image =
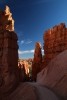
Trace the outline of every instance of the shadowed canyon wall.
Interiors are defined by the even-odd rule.
[[[18,48],[17,41],[18,39],[16,33],[14,31],[14,21],[12,17],[12,13],[11,15],[10,10],[8,6],[6,6],[5,11],[0,11],[0,91],[4,93],[5,92],[9,92],[7,91],[14,89],[17,84],[19,80],[18,75]]]

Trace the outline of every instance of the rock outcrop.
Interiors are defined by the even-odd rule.
[[[10,8],[7,6],[6,5],[5,11],[0,11],[0,31],[3,30],[15,31],[14,30],[14,21],[12,17],[12,13],[10,12]]]
[[[19,71],[19,78],[20,82],[24,82],[26,79],[26,73],[24,64],[19,63],[18,67]]]
[[[50,90],[51,89],[62,98],[65,98],[61,100],[67,100],[67,50],[65,50],[65,51],[61,53],[52,60],[51,61],[37,76],[38,76],[37,79],[37,83],[38,83],[43,86],[47,86]]]
[[[39,71],[40,73],[40,69],[42,61],[42,57],[41,48],[41,44],[38,42],[36,42],[34,54],[34,57],[32,67],[32,76],[33,80],[36,80],[37,74]]]
[[[67,49],[67,29],[64,23],[60,23],[62,24],[55,26],[51,29],[47,30],[44,34],[44,46],[45,60],[44,58],[45,66],[52,60],[50,59],[52,59],[58,55],[58,54]]]
[[[16,33],[14,31],[14,20],[13,20],[11,15],[12,15],[10,12],[10,10],[8,6],[7,5],[5,11],[1,11],[0,14],[0,92],[3,93],[7,93],[8,91],[12,91],[16,86],[17,85],[19,80],[18,75],[18,48],[17,41],[18,39]]]

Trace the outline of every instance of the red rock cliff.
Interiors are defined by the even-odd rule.
[[[46,61],[44,61],[46,65],[50,62],[51,58],[52,59],[61,52],[67,49],[67,29],[64,23],[60,23],[62,24],[55,26],[51,29],[47,30],[44,34],[44,38],[43,36],[44,42],[44,47],[45,59],[44,60]]]

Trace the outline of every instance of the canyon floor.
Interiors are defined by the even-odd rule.
[[[27,83],[20,83],[20,84],[16,89],[15,91],[11,93],[8,97],[4,98],[4,100],[60,100],[57,95],[52,92],[52,91],[45,87],[41,86],[36,83],[29,83],[25,82]]]

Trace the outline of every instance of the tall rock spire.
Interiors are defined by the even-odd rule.
[[[17,39],[18,41],[17,35],[14,31],[14,20],[12,18],[12,13],[11,15],[10,10],[8,6],[7,5],[5,11],[1,11],[0,16],[0,92],[1,90],[3,94],[4,93],[12,90],[15,88],[19,81],[18,64],[18,48]]]
[[[36,42],[35,46],[34,57],[34,62],[38,63],[42,61],[42,55],[41,50],[41,46],[40,42]]]
[[[35,46],[34,57],[33,63],[32,66],[32,77],[35,82],[37,75],[37,74],[40,70],[41,65],[42,61],[42,55],[41,50],[41,46],[40,42],[36,42]]]

